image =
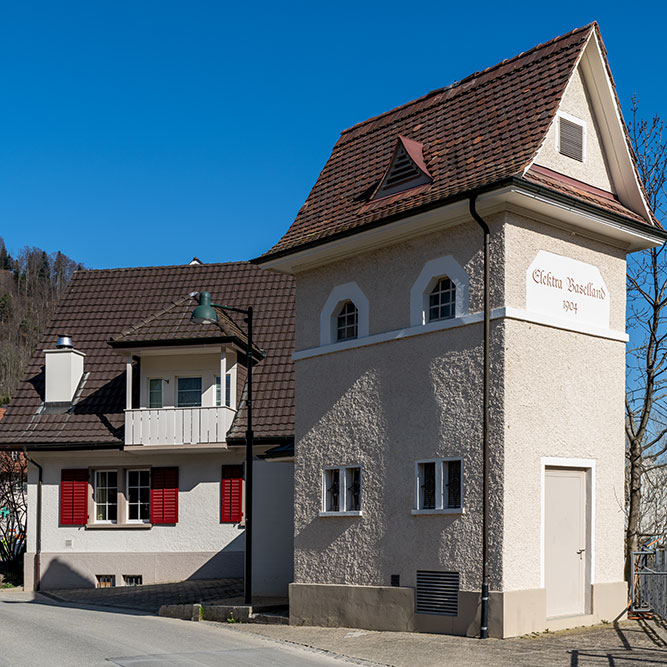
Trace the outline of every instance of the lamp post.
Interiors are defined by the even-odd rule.
[[[251,605],[252,601],[252,502],[253,480],[253,440],[252,417],[252,359],[253,337],[253,307],[245,309],[212,303],[210,292],[202,291],[199,295],[199,304],[194,310],[191,317],[191,321],[203,324],[209,324],[216,323],[218,319],[215,308],[244,314],[247,325],[247,389],[246,398],[247,418],[245,464],[245,559],[244,582],[244,601],[246,605]]]

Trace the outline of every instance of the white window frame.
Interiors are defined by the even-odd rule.
[[[360,503],[360,508],[363,508],[363,468],[361,464],[351,464],[343,466],[328,466],[323,469],[322,474],[322,511],[319,512],[319,517],[362,516],[362,509],[356,510],[347,510],[348,484],[348,471],[354,469],[359,469],[360,473],[360,489],[359,493]],[[335,511],[327,510],[327,472],[337,470],[339,474],[339,510]]]
[[[439,458],[421,459],[415,462],[414,474],[415,484],[414,509],[410,512],[414,515],[449,514],[453,515],[465,513],[464,504],[464,467],[462,457],[443,457]],[[445,507],[445,498],[446,482],[445,465],[452,461],[459,461],[461,478],[460,483],[460,506],[457,508],[449,508]],[[422,480],[421,469],[421,465],[430,463],[435,463],[435,501],[436,507],[432,509],[425,509],[421,508],[422,501],[421,484]]]
[[[147,377],[147,400],[146,404],[149,409],[160,409],[164,408],[165,402],[165,394],[164,390],[165,380],[163,377]],[[158,408],[159,407],[151,407],[151,382],[156,380],[161,381],[161,401],[162,405]]]
[[[369,301],[356,282],[350,282],[345,284],[334,287],[320,313],[320,346],[338,343],[341,344],[369,336]],[[357,328],[357,338],[337,341],[337,317],[343,304],[350,300],[358,310]]]
[[[556,152],[564,157],[569,157],[560,152],[560,119],[562,118],[582,127],[582,140],[583,144],[582,149],[582,164],[586,163],[587,151],[587,124],[585,120],[559,110],[556,115],[556,119],[555,146]]]
[[[430,326],[437,328],[450,321],[468,314],[469,306],[469,279],[465,270],[451,255],[447,255],[427,261],[410,289],[410,326]],[[445,277],[449,278],[455,286],[455,306],[453,318],[449,318],[441,320],[429,321],[429,298],[432,291],[439,280]]]
[[[199,375],[182,375],[176,377],[175,386],[175,407],[185,409],[192,409],[200,407],[204,407],[204,398],[205,392],[204,383],[204,379],[201,374]],[[200,402],[198,406],[183,406],[179,405],[179,381],[182,379],[200,379]],[[215,402],[215,396],[214,398],[214,404]]]
[[[125,507],[125,524],[150,524],[151,508],[150,492],[151,484],[150,486],[151,470],[149,467],[140,467],[138,468],[129,468],[125,469],[125,487],[124,491]],[[129,476],[130,472],[141,472],[144,471],[148,472],[149,482],[148,481],[149,497],[149,515],[147,519],[130,519]]]
[[[93,523],[100,525],[114,525],[119,524],[120,514],[119,492],[120,490],[120,471],[116,468],[99,468],[97,469],[93,469]],[[98,519],[97,514],[98,500],[97,502],[98,479],[98,473],[116,473],[116,519]],[[105,486],[107,490],[111,487]],[[108,498],[106,504],[108,507]]]
[[[214,377],[215,391],[215,407],[232,407],[232,399],[231,395],[232,391],[232,374],[230,370],[225,373],[225,381],[224,388],[221,383],[223,377],[217,373]]]

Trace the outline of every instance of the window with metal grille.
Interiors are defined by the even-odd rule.
[[[583,161],[584,153],[584,125],[561,117],[559,119],[559,149],[560,153],[578,161]]]
[[[447,276],[439,279],[429,296],[429,321],[436,321],[455,317],[455,293],[456,289],[454,284]]]
[[[142,575],[123,575],[124,585],[127,586],[139,586],[143,584],[143,580]]]
[[[459,572],[417,571],[416,576],[417,584],[415,602],[415,609],[416,613],[458,616]]]
[[[360,466],[344,466],[340,467],[325,469],[323,476],[323,504],[325,513],[349,513],[360,514],[362,507],[362,479]]]
[[[462,508],[462,461],[458,458],[445,458],[417,462],[416,471],[416,498],[415,513],[426,512],[460,512]]]
[[[108,588],[115,587],[116,583],[115,582],[115,575],[96,575],[97,584],[96,585],[97,588]]]
[[[351,301],[347,301],[342,306],[337,317],[336,337],[337,341],[342,341],[357,338],[358,334],[358,309]]]

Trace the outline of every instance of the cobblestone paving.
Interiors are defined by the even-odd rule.
[[[478,639],[440,635],[396,632],[380,632],[340,628],[325,628],[244,624],[228,626],[228,630],[259,635],[272,639],[327,651],[353,659],[370,661],[375,664],[399,667],[435,666],[496,667],[663,667],[667,666],[667,624],[658,619],[648,621],[629,621],[550,633],[544,633],[509,639]]]
[[[52,596],[63,601],[78,604],[85,604],[129,608],[156,614],[160,606],[167,604],[190,604],[237,597],[243,592],[243,579],[230,578],[214,580],[195,580],[175,583],[151,585],[118,587],[101,589],[60,589],[43,592],[48,596]]]

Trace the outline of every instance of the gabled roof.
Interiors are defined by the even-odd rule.
[[[255,312],[254,336],[258,347],[267,352],[266,358],[255,366],[254,405],[254,429],[257,437],[281,441],[294,435],[293,417],[294,396],[292,355],[294,350],[294,283],[292,277],[267,271],[246,262],[221,264],[190,265],[83,271],[76,272],[42,339],[40,347],[28,364],[22,380],[0,424],[0,445],[15,447],[38,445],[67,446],[121,446],[124,437],[125,379],[124,358],[108,344],[110,336],[142,330],[141,338],[152,333],[160,335],[158,323],[169,322],[166,329],[181,331],[177,321],[189,307],[182,296],[208,289],[216,302],[243,308],[253,305]],[[44,349],[51,348],[61,331],[67,331],[72,337],[75,348],[85,353],[84,371],[88,374],[79,400],[67,414],[42,414],[41,409],[44,392]],[[229,438],[244,438],[243,429],[233,424]],[[136,325],[151,312],[157,314],[142,326]],[[171,300],[173,308],[165,307]]]
[[[317,181],[292,225],[274,247],[255,261],[261,263],[426,210],[460,198],[471,192],[523,179],[538,151],[555,116],[566,88],[591,38],[595,35],[606,62],[597,24],[593,23],[564,35],[388,112],[355,125],[342,133]],[[423,157],[433,181],[414,189],[372,200],[394,152],[399,135],[423,145]],[[653,226],[650,214],[639,215],[616,200],[613,205],[615,213],[630,220]],[[582,199],[606,212],[610,209],[606,198],[587,193]],[[612,92],[604,93],[617,105],[613,81],[609,76]],[[578,188],[570,188],[568,196],[579,198]],[[624,148],[629,166],[631,149]]]
[[[110,338],[109,343],[113,348],[137,348],[156,345],[173,345],[230,342],[234,344],[245,352],[247,344],[247,335],[224,309],[216,308],[218,319],[216,323],[205,326],[191,321],[192,312],[199,302],[198,293],[194,292],[177,299],[164,308],[130,327],[121,333]],[[257,347],[253,345],[255,358],[261,359],[263,355]]]

